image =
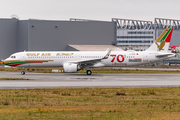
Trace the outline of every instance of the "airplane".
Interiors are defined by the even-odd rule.
[[[146,50],[144,51],[135,51],[131,50],[125,51],[114,51],[110,50],[106,51],[30,51],[18,52],[13,54],[8,58],[4,60],[1,64],[4,64],[5,66],[16,67],[20,67],[23,69],[21,73],[23,75],[25,75],[25,68],[32,67],[63,67],[64,72],[67,73],[75,73],[79,71],[79,70],[86,69],[87,71],[86,70],[87,75],[91,75],[92,73],[93,72],[89,69],[91,68],[102,67],[121,67],[136,66],[164,60],[175,56],[175,54],[168,51],[169,46],[173,29],[174,28],[166,28],[153,44]]]

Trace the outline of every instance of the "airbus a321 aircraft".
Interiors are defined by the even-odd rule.
[[[78,71],[83,69],[87,69],[87,75],[91,75],[92,73],[90,69],[88,68],[103,67],[121,67],[136,66],[153,62],[159,61],[170,58],[175,56],[175,54],[168,51],[169,46],[173,29],[174,28],[166,28],[153,44],[145,51],[110,51],[112,50],[106,51],[28,51],[20,52],[12,54],[9,58],[6,59],[1,63],[7,66],[16,67],[20,67],[24,69],[21,73],[23,76],[25,73],[25,68],[30,67],[63,67],[65,73],[73,73],[78,72]]]

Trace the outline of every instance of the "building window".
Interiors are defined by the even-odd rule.
[[[153,38],[153,36],[117,36],[117,38],[122,38],[125,39],[123,38],[127,39],[138,38],[143,38],[144,39],[149,38]]]
[[[132,41],[117,41],[117,43],[151,43],[153,41],[142,41],[138,40],[140,41],[134,40]]]
[[[139,32],[135,31],[129,31],[126,33],[131,34],[153,34],[153,32],[151,31],[137,31]]]

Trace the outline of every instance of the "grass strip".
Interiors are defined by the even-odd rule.
[[[87,120],[92,119],[152,119],[156,120],[163,119],[179,119],[180,117],[179,110],[180,112],[180,88],[175,88],[72,88],[50,89],[0,89],[0,113],[1,119],[11,119],[15,120],[24,119],[41,119],[39,120],[48,119],[70,119],[76,120],[83,119]]]

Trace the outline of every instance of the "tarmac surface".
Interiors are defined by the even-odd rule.
[[[112,88],[117,87],[115,88],[122,87],[179,87],[180,85],[180,74],[127,74],[93,74],[89,76],[85,74],[71,73],[73,74],[65,73],[31,73],[26,72],[26,75],[21,75],[20,72],[0,72],[0,78],[16,78],[33,79],[31,80],[0,80],[0,89],[21,89],[42,88],[94,88],[92,87],[97,88],[97,87],[102,88]]]

